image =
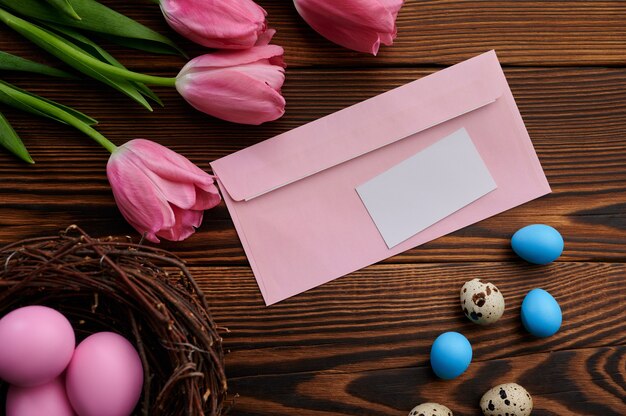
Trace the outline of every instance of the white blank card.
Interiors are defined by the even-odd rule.
[[[466,130],[461,129],[437,142],[356,188],[356,190],[388,247],[392,248],[397,245],[497,188],[496,184]]]

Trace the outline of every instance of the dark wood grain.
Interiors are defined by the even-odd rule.
[[[484,391],[499,383],[516,381],[531,391],[536,403],[535,415],[564,415],[573,414],[622,415],[626,410],[626,294],[623,289],[626,265],[603,263],[571,263],[532,268],[523,263],[489,263],[476,264],[383,265],[371,267],[325,285],[270,308],[259,310],[262,301],[248,268],[194,268],[194,272],[213,301],[213,309],[217,319],[231,330],[225,337],[228,373],[231,378],[231,393],[240,395],[237,414],[266,415],[311,414],[402,415],[422,401],[434,400],[446,404],[461,415],[479,414],[476,404]],[[429,347],[438,334],[446,330],[463,332],[474,346],[473,364],[465,375],[452,382],[437,381],[428,364]],[[459,289],[465,281],[476,276],[498,285],[508,305],[504,316],[495,326],[483,327],[473,324],[463,316],[459,302]],[[536,339],[523,330],[519,315],[521,300],[534,287],[542,287],[554,295],[564,311],[564,323],[557,335],[547,339]]]
[[[626,135],[626,69],[578,69],[510,68],[506,72],[554,193],[550,195],[395,257],[394,262],[514,260],[507,241],[516,229],[530,222],[543,222],[553,224],[566,236],[567,246],[563,261],[623,261],[626,257]],[[149,113],[110,91],[83,82],[67,83],[30,77],[10,77],[15,83],[67,104],[73,105],[100,120],[102,133],[119,143],[134,137],[150,138],[179,151],[205,169],[212,160],[430,73],[435,69],[310,70],[290,70],[285,92],[290,108],[283,119],[259,128],[234,125],[206,117],[190,108],[171,90],[162,91],[166,107]],[[0,242],[8,242],[20,236],[54,232],[65,224],[76,221],[93,234],[133,234],[132,229],[123,222],[114,204],[105,175],[106,153],[74,130],[9,110],[7,114],[39,163],[27,167],[4,153],[0,154],[0,173],[11,180],[0,181],[0,226]],[[184,243],[166,245],[194,264],[243,264],[246,260],[225,207],[206,213],[205,223],[197,234]]]
[[[100,120],[99,130],[119,144],[136,137],[149,138],[180,152],[205,169],[215,159],[495,47],[554,193],[268,308],[264,305],[225,206],[207,212],[202,227],[186,242],[161,244],[183,257],[210,298],[216,320],[231,330],[225,337],[231,394],[238,394],[234,415],[404,415],[420,401],[438,401],[451,407],[457,416],[479,415],[478,401],[485,390],[498,383],[515,381],[525,386],[535,397],[535,415],[582,415],[617,416],[626,412],[626,1],[555,1],[407,0],[398,20],[399,35],[394,47],[383,47],[378,58],[347,51],[321,38],[301,21],[290,1],[258,0],[268,11],[271,24],[279,30],[275,42],[284,46],[289,67],[284,93],[289,103],[283,119],[260,127],[239,126],[207,117],[191,109],[173,90],[157,89],[166,106],[149,113],[116,92],[91,81],[63,81],[5,73],[2,78],[90,114]],[[29,167],[0,151],[0,243],[53,233],[75,222],[95,236],[136,235],[116,209],[104,172],[108,154],[72,129],[1,107],[28,146],[38,164]],[[563,233],[567,249],[557,263],[544,267],[525,264],[510,251],[509,238],[517,228],[536,222],[551,224]],[[457,293],[463,282],[476,276],[494,282],[504,292],[508,310],[494,327],[480,328],[462,317]],[[440,332],[461,330],[474,345],[474,361],[465,375],[451,382],[437,381],[427,363],[430,344]],[[519,310],[524,294],[534,287],[544,287],[556,297],[564,312],[563,328],[554,336],[543,340],[530,337],[520,325]],[[103,42],[104,46],[130,68],[165,75],[175,75],[185,61],[181,57],[150,55]],[[206,52],[175,35],[164,22],[157,7],[149,1],[102,0],[106,4],[176,39],[193,56]],[[59,66],[55,60],[4,27],[0,27],[0,49]]]
[[[398,19],[399,35],[393,47],[382,47],[378,58],[346,50],[331,43],[315,33],[300,19],[291,1],[259,0],[260,4],[268,11],[270,24],[278,30],[274,42],[285,47],[288,64],[292,67],[311,66],[373,66],[438,64],[449,65],[490,49],[497,49],[504,64],[535,65],[622,65],[626,63],[626,3],[620,0],[606,1],[595,0],[497,1],[471,0],[406,0]],[[149,1],[107,0],[105,4],[140,21],[154,29],[166,33],[183,45],[191,56],[202,54],[207,50],[183,41],[165,24],[156,6]],[[183,64],[184,60],[130,53],[115,45],[108,45],[111,52],[125,58],[124,62],[133,68],[166,71],[173,74]],[[29,55],[35,54],[36,49],[18,40],[16,35],[3,30],[7,47],[11,51]]]
[[[305,416],[340,415],[396,416],[407,415],[413,406],[427,401],[445,404],[458,416],[480,416],[479,400],[487,390],[498,384],[515,382],[526,387],[534,401],[533,416],[595,415],[622,416],[626,413],[624,398],[624,369],[626,361],[626,346],[599,348],[529,354],[524,356],[474,363],[463,376],[451,381],[436,380],[429,366],[421,366],[362,372],[342,372],[328,371],[312,373],[282,374],[269,374],[231,379],[231,389],[241,394],[236,400],[237,415],[246,416],[277,415],[300,415]]]
[[[194,272],[210,296],[217,320],[232,331],[226,337],[229,374],[236,377],[247,377],[259,372],[272,374],[298,372],[337,371],[368,371],[399,367],[426,366],[431,342],[444,330],[463,332],[474,345],[474,361],[485,361],[548,351],[555,351],[626,344],[626,294],[623,289],[626,265],[610,263],[562,263],[549,266],[529,266],[521,262],[489,263],[476,263],[373,266],[300,295],[272,307],[259,310],[262,301],[249,268],[194,268]],[[496,326],[484,327],[473,324],[462,314],[458,292],[465,281],[480,278],[495,284],[505,296],[506,312]],[[563,309],[563,326],[555,336],[545,339],[534,338],[523,330],[519,314],[521,303],[528,291],[539,286],[553,294]]]

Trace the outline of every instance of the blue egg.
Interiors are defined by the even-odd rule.
[[[465,336],[456,332],[447,332],[438,336],[431,347],[430,359],[432,368],[436,375],[440,378],[448,380],[456,378],[466,371],[469,366],[472,359],[472,348],[470,343]]]
[[[542,224],[534,224],[519,229],[513,236],[511,240],[511,245],[516,254],[528,262],[543,265],[550,263],[557,259],[563,253],[564,243],[563,238],[557,230],[550,226]]]
[[[548,337],[554,335],[559,329],[562,323],[562,312],[558,303],[552,295],[543,289],[533,289],[527,294],[522,303],[521,310],[521,316],[522,322],[527,331],[538,337]]]

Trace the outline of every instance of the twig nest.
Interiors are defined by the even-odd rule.
[[[533,401],[531,395],[521,386],[515,383],[506,383],[494,387],[486,392],[482,397],[480,401],[480,406],[485,416],[513,415],[518,416],[530,416],[533,408]]]
[[[494,284],[477,279],[474,279],[465,283],[460,291],[460,299],[461,307],[465,315],[473,322],[482,325],[489,325],[498,321],[504,313],[505,307],[505,303],[504,298],[501,292]]]
[[[428,403],[423,403],[415,407],[410,411],[409,416],[453,416],[452,411],[448,408],[440,404],[436,403],[426,402]]]
[[[91,238],[76,226],[72,226],[58,236],[25,240],[0,248],[0,317],[21,307],[32,305],[46,306],[57,310],[67,318],[74,329],[78,343],[96,332],[114,332],[130,341],[139,354],[144,373],[141,399],[133,414],[146,416],[157,415],[219,416],[223,414],[227,389],[221,337],[218,328],[209,312],[207,300],[183,262],[172,254],[160,249],[112,239],[99,240]],[[4,401],[8,386],[0,380],[0,403]]]

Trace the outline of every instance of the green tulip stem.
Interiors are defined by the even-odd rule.
[[[111,153],[118,147],[96,130],[81,120],[69,113],[61,109],[42,100],[14,89],[4,83],[0,83],[0,92],[4,92],[9,94],[17,99],[22,103],[37,110],[38,110],[74,127],[87,135]]]
[[[151,85],[174,87],[176,82],[176,78],[154,76],[135,72],[108,64],[97,59],[69,45],[61,38],[52,34],[36,25],[18,17],[13,15],[0,7],[0,20],[13,29],[48,51],[56,55],[61,54],[80,61],[98,71],[104,74],[133,81],[136,81]]]

